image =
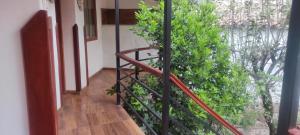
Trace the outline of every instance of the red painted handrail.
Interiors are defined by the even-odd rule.
[[[297,126],[296,128],[291,129],[287,132],[289,132],[289,135],[300,135],[300,130]]]
[[[180,80],[173,74],[171,74],[170,79],[174,84],[178,87],[188,96],[196,103],[208,113],[211,115],[219,122],[225,127],[230,130],[230,131],[236,135],[242,135],[242,133],[235,128],[235,127],[230,124],[214,111],[209,107],[196,95]],[[122,59],[138,67],[143,69],[143,70],[156,76],[161,77],[163,73],[162,71],[155,68],[151,67],[146,64],[126,56],[126,54],[131,53],[138,51],[142,51],[146,50],[155,49],[151,47],[147,47],[145,48],[140,48],[123,51],[117,54],[116,55]]]

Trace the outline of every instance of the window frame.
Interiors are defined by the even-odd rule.
[[[96,4],[96,0],[85,0],[85,2],[90,1],[92,2],[92,10],[90,11],[91,13],[92,21],[94,25],[95,23],[95,28],[93,29],[95,32],[95,36],[91,37],[86,34],[88,33],[86,27],[87,26],[86,21],[86,6],[84,6],[84,11],[83,9],[84,15],[84,36],[87,42],[91,41],[98,40],[98,31],[97,16],[97,11]]]

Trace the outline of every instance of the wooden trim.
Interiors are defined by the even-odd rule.
[[[55,131],[57,135],[58,133],[58,123],[57,116],[58,118],[57,110],[57,106],[56,89],[55,72],[54,55],[53,40],[53,36],[52,36],[54,28],[52,26],[52,18],[50,17],[48,17],[48,39],[49,47],[48,45],[49,50],[50,60],[50,70],[52,86],[53,90],[51,91],[50,92],[50,96],[52,93],[52,97],[51,95],[53,101],[50,103],[52,104],[50,109],[52,110],[52,113],[55,120],[55,126],[56,130]]]
[[[87,42],[98,40],[98,37],[91,37],[93,38],[89,38],[85,39],[87,40]]]
[[[104,67],[100,70],[116,70],[116,68],[108,67]]]
[[[139,9],[120,9],[120,24],[123,25],[135,25],[137,22],[137,20],[135,16],[135,12],[139,11],[137,10]],[[115,9],[107,9],[103,8],[101,9],[102,19],[102,24],[105,25],[114,25],[115,23]]]
[[[86,37],[84,37],[85,47],[85,53],[86,67],[86,74],[87,86],[89,86],[89,72],[88,57],[88,52],[87,45],[87,41]],[[86,34],[86,30],[84,26],[84,36]]]
[[[90,77],[89,76],[89,80],[93,79],[94,78],[99,74],[105,70],[116,70],[116,68],[106,67],[105,67],[101,69],[95,73]],[[124,69],[130,71],[134,71],[134,69]]]
[[[55,8],[56,14],[57,28],[58,44],[57,43],[58,48],[58,52],[59,68],[60,80],[61,94],[63,94],[66,89],[65,82],[65,71],[64,54],[63,39],[62,24],[61,7],[61,5],[60,0],[55,0]]]
[[[106,67],[105,67],[101,70],[116,70],[116,68]]]
[[[56,25],[56,39],[57,39],[56,41],[57,45],[58,61],[59,66],[58,67],[59,75],[60,85],[60,89],[61,97],[60,95],[61,103],[62,105],[63,103],[62,93],[63,94],[65,90],[64,73],[63,74],[64,70],[62,67],[62,58],[61,60],[62,56],[60,48],[61,50],[60,46],[59,48],[60,44],[59,39],[58,35],[59,35],[58,27]]]
[[[29,121],[30,135],[57,135],[57,118],[56,103],[54,67],[52,37],[52,30],[51,19],[48,18],[47,11],[41,10],[36,13],[22,29],[21,31],[23,54],[26,85],[27,103],[28,109]]]
[[[80,57],[79,36],[78,26],[76,23],[73,27],[73,41],[74,47],[73,45],[74,49],[74,56],[75,72],[75,76],[76,86],[76,90],[78,93],[81,89],[82,88],[81,83],[81,76]]]
[[[73,91],[69,90],[67,90],[63,93],[66,94],[72,94],[76,95],[80,94],[80,92],[72,90]]]

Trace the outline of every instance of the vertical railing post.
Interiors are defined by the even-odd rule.
[[[163,57],[163,81],[164,85],[163,98],[162,103],[163,101],[162,120],[162,135],[166,135],[168,134],[169,126],[169,110],[170,86],[170,70],[171,46],[171,25],[172,5],[172,1],[170,0],[164,0],[164,38]]]
[[[139,69],[137,65],[135,68],[135,77],[138,81],[139,79]],[[139,51],[136,51],[135,54],[135,60],[139,61]]]
[[[299,17],[300,9],[300,1],[298,0],[293,0],[291,12],[290,24],[289,25],[289,30],[287,46],[287,50],[284,68],[284,77],[283,81],[281,99],[279,115],[277,134],[280,135],[288,135],[288,129],[291,128],[295,128],[296,126],[299,102],[300,82],[300,38],[300,15]]]
[[[115,0],[115,31],[116,47],[116,53],[117,55],[120,51],[120,34],[119,13],[119,0]],[[120,60],[119,56],[116,56],[116,85],[117,101],[117,105],[120,105]]]

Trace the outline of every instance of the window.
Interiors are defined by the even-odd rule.
[[[135,14],[135,13],[139,11],[138,9],[120,9],[120,19],[119,21],[120,25],[133,25],[137,24],[137,20]],[[101,8],[102,18],[102,24],[105,25],[110,25],[115,24],[115,9],[107,9],[103,8],[102,10]]]
[[[87,40],[88,41],[97,40],[97,23],[96,4],[95,0],[85,0],[84,12],[85,30],[85,37]]]

